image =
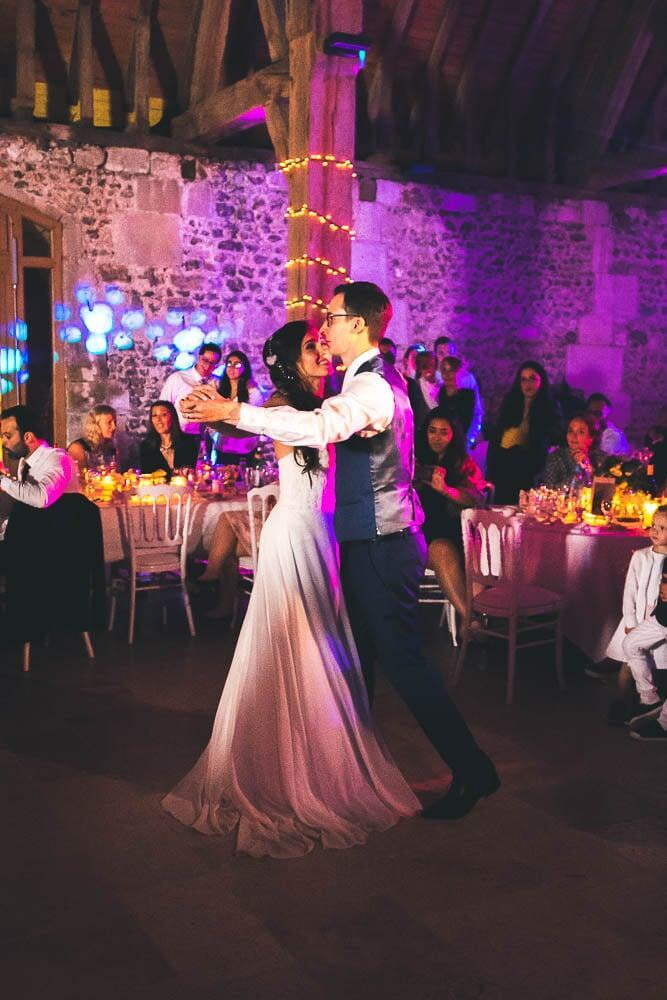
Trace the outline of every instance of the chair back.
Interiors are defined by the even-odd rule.
[[[186,568],[187,545],[191,524],[191,513],[192,495],[179,492],[165,492],[159,496],[143,497],[140,504],[129,504],[128,497],[124,496],[125,517],[131,564],[136,567],[138,563],[149,563],[162,556],[161,562],[165,562],[165,557],[173,556],[174,567],[184,573]]]
[[[469,508],[462,511],[461,521],[464,549],[467,599],[470,608],[475,585],[485,588],[503,583],[512,584],[509,591],[515,591],[520,579],[520,563],[519,554],[522,526],[521,521],[513,516],[507,516],[500,511],[477,508]]]
[[[279,499],[279,484],[277,482],[249,490],[247,496],[249,519],[252,565],[254,574],[257,570],[258,551],[260,539],[256,529],[255,512],[259,511],[262,529],[268,515]]]

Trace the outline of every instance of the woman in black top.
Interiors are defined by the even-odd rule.
[[[151,473],[158,470],[164,470],[170,476],[174,470],[184,467],[195,467],[199,445],[199,438],[182,432],[175,407],[170,401],[158,400],[151,404],[149,414],[149,428],[145,437],[140,444],[140,467],[142,473]]]
[[[475,403],[475,395],[472,389],[460,388],[459,383],[461,369],[463,364],[461,358],[451,355],[444,358],[441,363],[440,368],[443,384],[439,394],[438,406],[447,416],[461,424],[467,438],[472,421]]]
[[[490,440],[487,462],[487,476],[495,486],[495,502],[501,504],[517,504],[520,490],[527,490],[532,487],[536,476],[544,467],[549,446],[560,442],[562,431],[556,408],[551,398],[547,373],[540,363],[526,360],[519,368],[509,392],[504,398],[497,423]]]
[[[481,502],[486,483],[477,465],[467,454],[464,434],[461,425],[452,420],[439,408],[435,408],[428,415],[418,432],[416,440],[416,468],[415,479],[425,518],[423,528],[428,547],[428,567],[434,571],[441,589],[461,616],[465,615],[465,584],[463,572],[461,518],[462,509],[477,505]]]

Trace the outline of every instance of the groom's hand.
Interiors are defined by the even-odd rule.
[[[179,405],[181,412],[190,419],[204,423],[213,423],[222,422],[234,424],[240,419],[240,406],[238,402],[220,396],[214,387],[204,384],[197,387],[187,396],[182,399]]]

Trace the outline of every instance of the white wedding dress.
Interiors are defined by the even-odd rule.
[[[280,498],[262,530],[258,568],[246,616],[216,715],[210,743],[191,772],[163,799],[163,807],[180,821],[206,834],[226,833],[238,825],[237,850],[254,856],[295,857],[308,853],[317,844],[340,849],[365,842],[369,832],[384,830],[420,810],[420,804],[375,733],[356,650],[342,596],[333,526],[333,469],[328,466],[334,449],[320,453],[325,468],[308,476],[290,453],[280,460]]]

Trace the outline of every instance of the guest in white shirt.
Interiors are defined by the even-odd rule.
[[[458,389],[471,389],[474,394],[474,405],[472,419],[467,435],[467,443],[469,448],[473,448],[480,439],[484,414],[484,407],[478,383],[470,369],[466,360],[461,357],[462,366],[458,378]],[[436,379],[442,386],[441,364],[444,359],[452,356],[459,357],[456,345],[450,337],[444,335],[435,339],[433,348],[436,356],[437,368]]]
[[[65,493],[80,493],[78,469],[76,463],[64,450],[51,447],[44,439],[36,419],[27,406],[15,406],[0,412],[0,436],[4,447],[11,457],[19,460],[16,480],[0,472],[0,490],[16,501],[37,508],[49,507]]]
[[[411,406],[413,410],[415,429],[421,427],[429,412],[437,406],[440,388],[436,380],[436,366],[435,355],[430,351],[424,351],[417,354],[416,359],[416,379],[408,383],[408,394]]]
[[[166,379],[160,394],[160,399],[170,401],[174,406],[179,416],[181,428],[184,433],[200,436],[202,429],[201,424],[187,419],[181,412],[179,406],[181,400],[192,392],[193,388],[203,384],[209,384],[217,387],[218,382],[213,373],[220,363],[222,355],[221,348],[217,344],[205,343],[200,347],[198,359],[193,368],[186,371],[175,371]]]
[[[599,450],[606,455],[613,455],[623,457],[630,457],[632,450],[624,432],[610,421],[609,417],[612,407],[611,401],[603,393],[592,393],[586,403],[586,411],[593,419],[600,435]]]

